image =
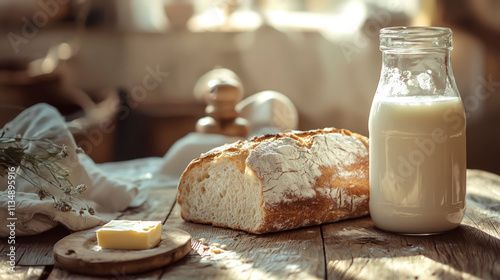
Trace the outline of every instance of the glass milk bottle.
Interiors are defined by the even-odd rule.
[[[433,234],[452,230],[461,223],[465,210],[466,178],[466,123],[463,105],[454,80],[450,59],[452,31],[448,28],[426,27],[391,27],[380,30],[380,48],[383,60],[379,84],[372,104],[369,121],[370,193],[370,213],[375,226],[383,230],[405,234]]]

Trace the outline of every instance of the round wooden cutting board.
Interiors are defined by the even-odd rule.
[[[188,254],[191,248],[191,236],[187,232],[174,228],[163,228],[161,240],[157,246],[151,249],[143,250],[122,250],[102,249],[97,242],[96,231],[99,227],[74,233],[65,237],[56,243],[54,247],[54,259],[60,266],[70,271],[84,274],[97,275],[123,275],[139,273],[155,269],[166,265],[176,261]]]

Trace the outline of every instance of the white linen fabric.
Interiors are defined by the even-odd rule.
[[[68,156],[60,160],[60,165],[68,169],[69,181],[74,185],[84,184],[88,187],[86,192],[82,194],[81,201],[75,201],[74,211],[63,212],[54,207],[54,200],[49,197],[41,199],[37,195],[38,189],[21,177],[24,173],[18,168],[14,184],[15,188],[15,206],[9,209],[13,211],[9,213],[8,177],[0,177],[0,237],[6,237],[13,234],[14,227],[7,227],[15,224],[15,236],[39,234],[61,224],[74,231],[87,229],[103,224],[116,217],[132,203],[139,193],[138,182],[132,182],[109,176],[94,163],[87,155],[76,153],[77,146],[73,137],[69,131],[63,118],[56,109],[46,104],[37,104],[23,111],[13,120],[5,125],[3,129],[5,133],[4,137],[13,137],[19,134],[24,138],[33,139],[50,139],[57,145],[66,145]],[[33,143],[26,142],[26,153],[36,154],[42,151]],[[95,215],[90,215],[87,211],[81,216],[79,212],[80,207],[86,207],[84,202],[95,210]],[[136,200],[135,205],[140,204]]]

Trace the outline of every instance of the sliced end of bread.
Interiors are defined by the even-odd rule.
[[[255,175],[251,169],[246,167],[244,160],[240,163],[241,157],[210,157],[203,160],[206,161],[213,161],[209,164],[191,164],[189,168],[189,173],[182,176],[179,185],[179,189],[178,202],[181,207],[181,214],[184,220],[202,223],[254,232],[260,227],[264,214],[262,207],[263,200],[261,182]]]

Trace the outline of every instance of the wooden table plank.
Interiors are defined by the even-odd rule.
[[[26,279],[24,278],[32,279],[36,279],[41,276],[43,271],[43,267],[34,267],[32,268],[28,267],[24,267],[17,265],[25,250],[17,250],[19,246],[13,245],[8,244],[7,239],[2,239],[2,242],[0,246],[0,279]],[[14,271],[10,270],[11,267],[10,262],[10,256],[6,256],[10,253],[10,246],[16,246],[14,261],[16,265],[14,267]],[[18,240],[15,241],[19,244]]]
[[[152,189],[148,191],[148,200],[142,205],[140,207],[128,209],[118,218],[120,219],[135,220],[158,220],[164,222],[167,218],[175,202],[177,192],[175,188],[168,189]],[[120,271],[111,271],[112,277],[93,277],[69,272],[56,265],[53,269],[48,279],[63,279],[67,280],[92,279],[128,279],[131,277]],[[139,279],[142,277],[146,277],[143,279],[159,279],[164,269],[158,269],[154,271],[142,274],[138,276],[133,279]]]
[[[11,280],[15,280],[40,279],[44,272],[45,266],[16,266],[14,272],[8,270],[10,266],[6,262],[3,258],[0,258],[0,279]]]
[[[101,277],[84,275],[80,274],[72,273],[60,267],[56,264],[54,268],[47,279],[50,280],[62,280],[60,279],[69,280],[126,280],[124,279],[132,280],[130,279],[139,280],[143,279],[146,280],[152,280],[159,279],[164,269],[159,269],[154,271],[138,274],[140,275],[133,275],[127,274],[121,271],[113,271],[112,276],[106,277],[105,276]]]
[[[355,278],[368,279],[472,279],[476,278],[487,279],[500,279],[500,271],[498,266],[500,258],[500,240],[472,227],[464,225],[451,232],[434,236],[406,236],[387,233],[375,228],[371,219],[367,218],[348,221],[323,226],[325,242],[325,252],[328,263],[328,279],[351,279]]]
[[[19,265],[54,265],[53,251],[53,247],[58,240],[70,234],[70,231],[60,225],[53,229],[35,236],[24,237],[20,237],[16,240],[19,245],[17,251]],[[167,216],[171,209],[175,199],[176,189],[154,189],[149,190],[148,201],[139,207],[126,210],[119,219],[142,220],[158,220],[165,221]],[[27,251],[29,253],[23,253]]]
[[[0,247],[0,258],[7,258],[6,254],[10,254],[10,248],[11,246],[15,246],[16,247],[15,254],[15,260],[16,264],[17,264],[22,256],[25,252],[25,250],[23,249],[19,249],[19,240],[16,239],[16,244],[8,244],[8,239],[4,238],[3,237],[0,241],[0,242],[4,245]]]
[[[155,220],[165,222],[175,202],[177,194],[177,190],[174,188],[165,188],[163,189],[150,189],[148,192],[148,197],[147,201],[143,205],[139,207],[126,210],[118,219],[125,220]]]
[[[165,226],[177,227],[188,232],[193,236],[192,252],[182,260],[166,268],[161,279],[293,279],[324,279],[325,275],[323,247],[320,228],[316,227],[262,235],[254,235],[240,231],[197,224],[183,221],[180,215],[180,207],[176,205]],[[215,246],[209,246],[214,243],[228,246],[218,254],[211,249]],[[205,245],[199,240],[203,238],[207,240]]]
[[[486,233],[497,238],[500,238],[500,176],[494,174],[476,170],[468,170],[467,183],[467,212],[463,224],[469,225],[480,229]]]
[[[324,239],[328,271],[328,279],[351,279],[355,278],[370,279],[500,279],[500,240],[499,231],[500,211],[500,177],[486,173],[473,171],[468,173],[468,188],[466,216],[461,226],[455,230],[444,234],[431,236],[407,236],[388,233],[377,229],[369,217],[340,222],[322,226]]]
[[[19,244],[18,250],[23,252],[22,256],[19,258],[18,265],[30,266],[47,265],[54,265],[53,251],[53,247],[57,241],[71,233],[68,229],[62,226],[58,226],[50,230],[33,236],[18,237],[15,242]]]
[[[40,236],[18,237],[15,242],[20,246],[16,252],[16,273],[8,274],[5,256],[7,252],[6,241],[0,244],[0,279],[58,279],[223,279],[383,279],[500,279],[500,177],[486,172],[468,170],[467,213],[459,229],[441,235],[417,237],[392,234],[376,229],[369,217],[338,222],[321,226],[263,235],[254,235],[239,231],[185,222],[180,216],[180,209],[175,203],[176,189],[150,189],[148,201],[142,206],[125,211],[120,219],[163,220],[166,226],[177,227],[190,233],[193,239],[192,250],[185,258],[164,268],[138,275],[125,275],[117,271],[112,277],[92,277],[71,273],[51,264],[53,243],[69,232],[57,230],[51,238],[51,231],[40,241]],[[200,242],[199,238],[205,238],[208,246],[214,242],[228,246],[218,254]]]

